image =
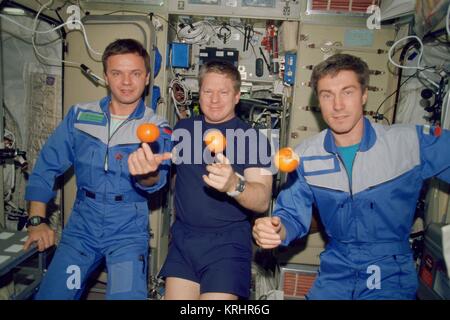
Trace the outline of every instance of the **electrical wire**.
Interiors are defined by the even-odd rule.
[[[117,10],[103,14],[106,15],[113,15],[117,13],[131,13],[148,16],[154,16],[159,18],[165,21],[168,25],[170,27],[175,30],[176,33],[177,31],[176,27],[172,25],[169,21],[169,20],[162,16],[154,13],[152,12],[146,13],[140,12],[142,11],[123,9],[119,9],[121,10]]]
[[[388,58],[391,63],[392,64],[397,67],[401,69],[415,69],[420,71],[421,72],[426,71],[424,70],[428,69],[421,66],[424,46],[422,40],[418,37],[414,35],[410,35],[412,36],[407,36],[396,41],[391,47],[388,52]],[[408,66],[400,65],[395,62],[392,57],[392,53],[394,49],[398,44],[407,39],[415,39],[420,45],[419,53],[417,59],[417,66]],[[433,85],[439,89],[439,85],[430,79],[425,75],[423,75],[424,78]]]
[[[450,36],[450,27],[449,23],[450,17],[450,2],[447,9],[446,18],[446,27],[447,35]]]
[[[445,129],[450,129],[450,123],[448,119],[449,118],[450,110],[450,90],[448,90],[445,97],[444,98],[444,102],[446,98],[446,102],[447,100],[446,106],[442,108],[441,115],[442,120],[441,121],[441,126]]]
[[[412,75],[408,76],[399,86],[396,90],[389,95],[381,102],[376,111],[376,115],[379,115],[379,112],[383,104],[398,91],[399,91],[402,86],[408,81],[412,78],[418,75],[418,71]],[[424,69],[427,69],[436,68],[433,66],[431,67],[427,67]]]
[[[180,111],[179,106],[185,106],[191,102],[190,97],[191,96],[190,91],[180,78],[177,76],[170,81],[169,86],[169,92],[172,99],[177,116],[181,119],[183,116]],[[190,115],[189,108],[186,108],[186,112],[189,117]]]
[[[61,63],[71,64],[80,67],[80,63],[66,60],[49,58],[42,55],[39,51],[36,46],[35,39],[36,33],[41,33],[37,31],[38,21],[39,17],[43,10],[52,4],[54,0],[50,0],[42,6],[37,13],[34,22],[33,26],[31,39],[32,45],[37,56],[45,61],[55,61]],[[59,28],[70,23],[71,24],[76,23],[81,26],[84,39],[86,45],[91,52],[98,55],[101,55],[101,53],[96,51],[90,45],[87,36],[85,28],[82,22],[79,20],[74,19],[66,22],[55,28]]]
[[[217,36],[217,34],[214,28],[216,28],[212,24],[206,21],[200,21],[193,23],[184,25],[177,33],[177,38],[181,41],[185,43],[192,44],[205,44],[209,41],[212,36]],[[209,32],[208,30],[209,27]]]
[[[0,17],[24,29],[33,33],[34,34],[44,34],[53,32],[58,30],[69,24],[72,25],[75,23],[81,26],[83,31],[84,39],[87,46],[90,51],[98,55],[102,55],[103,54],[93,49],[89,43],[87,37],[84,25],[83,24],[80,20],[73,20],[67,21],[51,29],[40,31],[33,29],[27,27],[17,22],[3,14],[0,14]],[[45,59],[50,60],[49,58],[44,57]],[[59,60],[57,61],[61,61],[63,60]]]
[[[38,58],[42,59],[45,61],[51,61],[55,62],[68,64],[73,65],[77,67],[83,71],[89,77],[96,83],[102,86],[106,86],[106,82],[100,77],[96,75],[88,68],[83,64],[77,62],[66,60],[51,58],[45,56],[40,53],[36,45],[35,39],[37,34],[44,34],[54,32],[62,28],[67,25],[72,24],[70,25],[77,24],[81,26],[84,41],[88,49],[93,53],[97,55],[101,55],[103,54],[93,49],[90,44],[88,40],[86,31],[82,21],[74,19],[65,22],[51,29],[40,31],[37,30],[38,21],[39,17],[43,10],[53,3],[53,0],[50,0],[40,8],[36,15],[34,19],[33,28],[31,29],[17,22],[3,14],[0,14],[0,18],[4,19],[26,30],[31,32],[31,43],[36,54]]]
[[[251,40],[252,38],[251,36],[248,40],[249,44],[251,45],[252,49],[253,52],[255,57],[257,57],[256,51],[254,46]],[[245,38],[246,34],[241,30],[238,28],[242,28],[242,26],[230,25],[229,26],[234,28],[244,35]]]

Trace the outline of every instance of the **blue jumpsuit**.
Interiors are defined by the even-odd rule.
[[[330,130],[325,130],[300,144],[296,149],[301,159],[300,167],[291,174],[285,187],[278,197],[274,215],[279,216],[286,228],[287,235],[283,246],[307,234],[311,220],[311,212],[313,205],[317,207],[329,241],[320,258],[319,274],[308,295],[308,299],[414,299],[417,287],[417,277],[409,242],[409,236],[420,191],[424,180],[434,176],[450,183],[450,133],[446,130],[438,137],[426,126],[396,125],[389,127],[371,123],[364,118],[364,133],[354,160],[351,181],[338,154],[335,142]]]
[[[151,187],[143,187],[128,172],[128,156],[141,145],[136,136],[136,129],[141,123],[152,122],[159,126],[161,134],[159,139],[150,146],[155,154],[171,150],[170,129],[166,121],[159,117],[141,100],[135,110],[110,137],[109,114],[110,97],[108,96],[99,101],[73,106],[42,149],[26,189],[25,200],[48,203],[55,195],[54,186],[56,178],[64,173],[73,165],[76,178],[77,194],[72,212],[52,261],[37,294],[35,299],[79,299],[89,275],[105,258],[108,272],[107,299],[147,299],[147,269],[149,236],[148,227],[148,195],[164,186],[167,179],[167,173],[170,165],[167,161],[161,164],[159,182]]]

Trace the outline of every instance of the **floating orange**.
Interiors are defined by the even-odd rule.
[[[281,148],[275,155],[274,159],[275,163],[275,165],[281,172],[285,172],[288,173],[293,171],[298,167],[300,159],[293,149],[289,147],[284,147],[286,148]]]
[[[226,139],[224,135],[218,130],[211,130],[209,131],[208,131],[204,138],[204,141],[210,151],[214,153],[222,153],[226,146]]]
[[[141,142],[151,143],[157,140],[160,134],[159,128],[154,124],[150,123],[142,123],[137,129],[137,136]]]

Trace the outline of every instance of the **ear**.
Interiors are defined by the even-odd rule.
[[[104,79],[107,86],[109,86],[108,78],[105,72],[104,75]]]
[[[149,85],[150,77],[150,73],[151,72],[147,73],[146,80],[145,84],[147,85],[145,86]]]
[[[240,98],[240,91],[239,91],[235,94],[234,101],[234,102],[236,106],[239,102]]]
[[[366,88],[364,93],[363,94],[362,99],[363,97],[363,105],[365,105],[367,101],[368,97],[368,89]]]

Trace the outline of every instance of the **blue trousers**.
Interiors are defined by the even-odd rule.
[[[332,242],[321,255],[319,274],[307,296],[310,300],[388,300],[392,299],[399,300],[415,300],[418,281],[411,252],[407,243],[403,244],[393,243],[366,245],[338,245]]]
[[[108,273],[106,299],[133,300],[142,300],[147,298],[148,233],[148,209],[146,203],[104,203],[91,199],[77,199],[71,216],[64,231],[60,242],[46,274],[35,297],[40,300],[60,300],[79,299],[82,294],[91,273],[105,260]]]

